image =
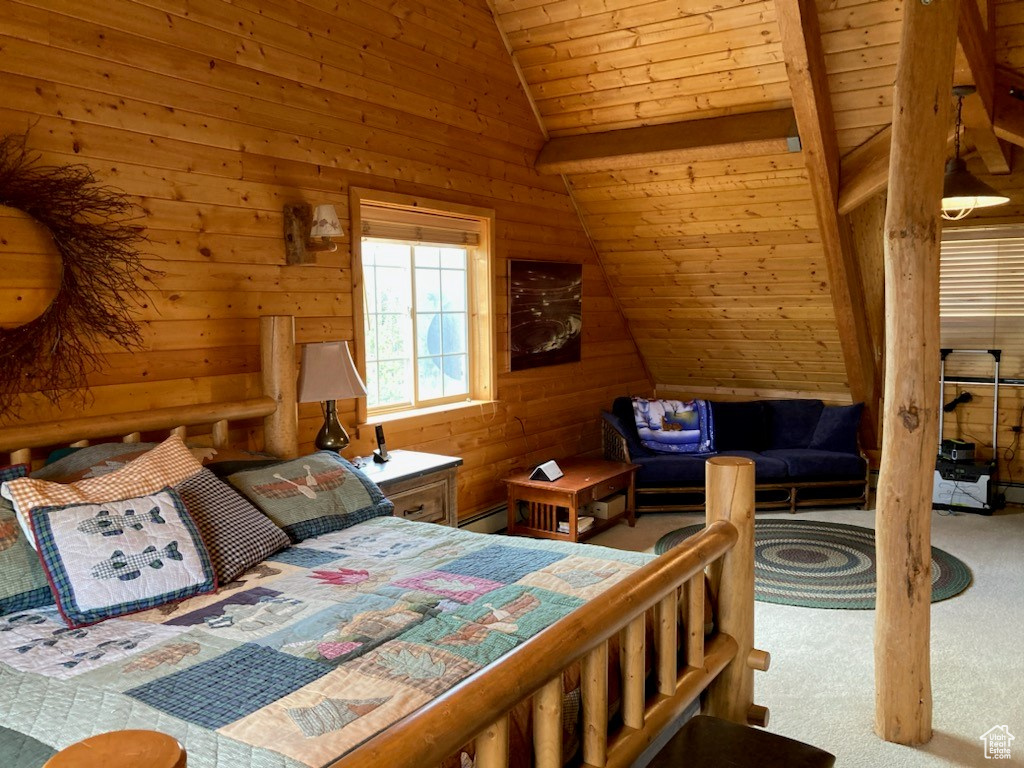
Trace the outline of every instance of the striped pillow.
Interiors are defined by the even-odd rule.
[[[36,548],[35,538],[28,522],[28,513],[33,509],[41,507],[55,507],[86,503],[112,502],[150,494],[168,486],[174,486],[203,469],[178,435],[173,435],[154,449],[131,461],[120,469],[98,477],[89,478],[68,484],[61,484],[30,478],[22,478],[3,483],[0,493],[13,502],[19,521],[30,543]]]

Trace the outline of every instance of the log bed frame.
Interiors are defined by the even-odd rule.
[[[437,765],[470,742],[475,742],[476,768],[505,768],[509,762],[508,713],[519,703],[532,700],[534,763],[538,768],[562,768],[562,672],[581,662],[582,749],[584,766],[626,768],[704,692],[703,711],[736,722],[766,726],[769,710],[753,704],[753,671],[769,669],[770,655],[753,647],[754,464],[747,459],[719,456],[707,462],[707,529],[643,567],[629,577],[423,707],[331,764],[329,768]],[[184,438],[191,426],[210,425],[212,446],[227,447],[230,421],[263,418],[266,449],[285,458],[297,455],[294,322],[290,316],[260,318],[264,397],[241,401],[192,405],[0,428],[0,452],[8,452],[12,463],[31,462],[33,448],[83,444],[100,437],[138,443],[143,432],[172,432]],[[610,639],[620,638],[621,725],[609,725],[608,662]],[[653,617],[655,696],[644,693],[648,611]],[[704,637],[705,570],[716,607],[716,633]]]

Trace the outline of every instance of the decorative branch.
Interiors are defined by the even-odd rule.
[[[39,390],[54,404],[69,396],[85,402],[89,395],[84,386],[87,375],[99,369],[103,357],[98,344],[109,339],[129,350],[141,348],[141,334],[132,309],[146,296],[140,281],[154,272],[142,264],[138,246],[147,240],[140,227],[127,224],[135,215],[135,206],[124,192],[98,184],[91,170],[84,165],[42,166],[26,149],[26,135],[7,135],[0,139],[0,204],[23,211],[45,227],[52,237],[61,258],[61,276],[57,294],[42,315],[16,328],[0,329],[0,412],[17,418],[21,393]]]

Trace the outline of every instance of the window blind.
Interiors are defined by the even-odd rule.
[[[1024,227],[978,230],[966,230],[944,233],[940,261],[940,313],[942,317],[1024,317]]]
[[[475,246],[480,244],[482,225],[480,220],[428,212],[363,203],[360,207],[361,236],[421,244]]]

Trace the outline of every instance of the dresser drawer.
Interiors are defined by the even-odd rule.
[[[444,480],[426,484],[404,491],[387,495],[395,506],[394,515],[413,521],[445,523],[447,517],[445,503],[447,488],[447,484]]]

